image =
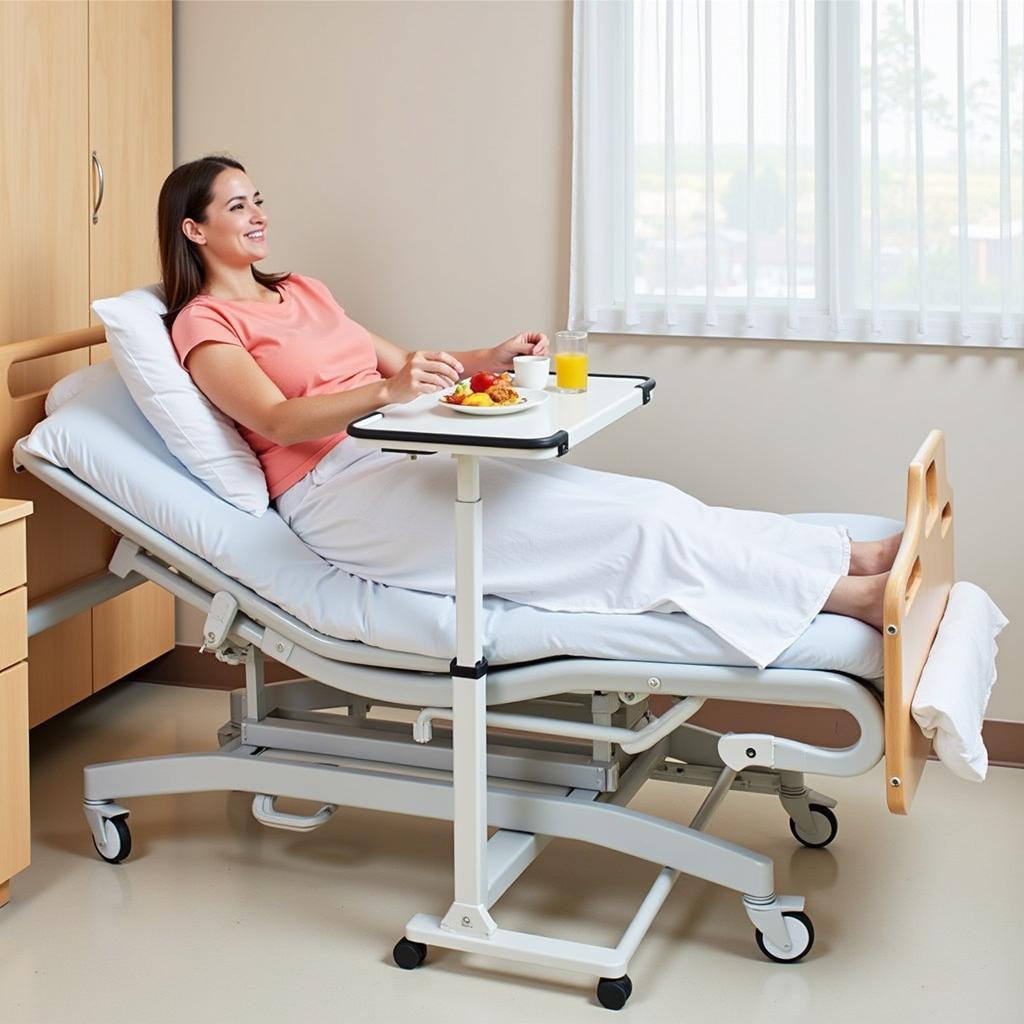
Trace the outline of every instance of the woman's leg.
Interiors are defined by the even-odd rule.
[[[843,576],[849,571],[850,541],[842,528],[804,524],[780,515],[710,507],[664,483],[557,465],[519,466],[514,460],[486,459],[481,461],[485,592],[516,602],[556,611],[622,613],[685,611],[763,668],[796,639],[831,598],[830,610],[870,620],[869,582]],[[355,576],[413,590],[454,593],[454,462],[434,456],[411,463],[402,455],[376,454],[323,479],[286,512],[289,525],[314,550]]]
[[[840,578],[823,606],[822,611],[854,617],[867,623],[880,631],[883,629],[883,594],[890,572],[870,575],[844,576]]]
[[[851,558],[849,576],[870,576],[884,573],[891,569],[904,534],[900,532],[882,540],[859,542],[854,540],[851,544]]]

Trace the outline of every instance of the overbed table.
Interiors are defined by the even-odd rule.
[[[486,720],[487,663],[483,656],[482,498],[480,491],[479,460],[483,457],[550,459],[562,456],[588,438],[650,400],[655,381],[640,375],[590,374],[585,394],[564,394],[554,391],[554,376],[549,377],[548,400],[517,413],[495,416],[470,416],[441,404],[438,394],[423,395],[406,404],[388,406],[353,421],[347,429],[359,446],[411,454],[448,454],[456,459],[455,539],[456,656],[453,661],[454,901],[443,918],[417,913],[406,927],[407,938],[449,948],[480,950],[482,940],[490,953],[520,959],[511,942],[493,942],[497,926],[488,910]]]

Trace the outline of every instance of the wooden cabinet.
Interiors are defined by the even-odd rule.
[[[25,519],[32,511],[31,502],[0,500],[0,907],[8,901],[10,878],[29,865],[30,853],[28,754],[28,686],[26,630],[27,593],[26,588]]]
[[[0,343],[89,326],[89,237],[88,4],[10,2],[0,4],[0,224]]]
[[[171,0],[145,2],[17,0],[0,4],[0,314],[0,345],[97,324],[90,301],[159,280],[155,209],[161,182],[172,167]],[[149,583],[136,590],[81,614],[32,639],[29,644],[29,701],[31,725],[37,724],[173,647],[173,598]],[[0,495],[30,499],[36,507],[27,534],[28,600],[40,600],[104,570],[117,540],[111,531],[29,476],[14,473],[8,457],[0,460]],[[13,366],[5,385],[15,396],[44,392],[60,377],[105,355],[104,346]],[[93,219],[99,188],[99,167],[103,168],[103,198]]]
[[[89,4],[89,158],[95,197],[101,166],[105,190],[89,234],[89,277],[91,298],[105,297],[160,280],[156,208],[160,187],[173,165],[171,3],[93,2]],[[101,323],[90,309],[91,325]]]

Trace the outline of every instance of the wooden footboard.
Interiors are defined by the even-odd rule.
[[[894,814],[908,814],[931,746],[911,716],[911,703],[947,604],[954,573],[954,544],[952,490],[946,476],[945,439],[941,430],[932,430],[909,466],[905,532],[884,593],[884,686],[887,808]]]

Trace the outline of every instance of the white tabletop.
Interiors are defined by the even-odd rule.
[[[359,446],[415,452],[477,453],[492,456],[543,459],[555,458],[648,400],[655,381],[640,375],[589,375],[587,392],[580,394],[562,394],[548,386],[549,399],[536,407],[502,416],[470,416],[447,407],[439,401],[438,394],[423,395],[406,404],[393,404],[354,421],[347,429]]]

